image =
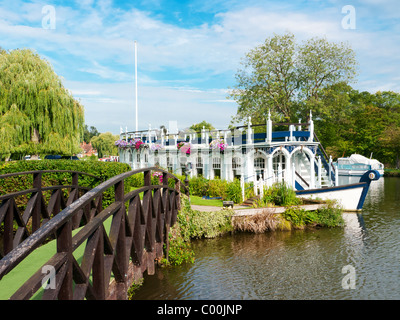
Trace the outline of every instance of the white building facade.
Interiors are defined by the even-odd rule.
[[[270,114],[264,125],[252,126],[250,117],[247,126],[239,127],[233,130],[218,130],[208,131],[204,129],[200,132],[183,131],[171,132],[167,130],[151,130],[136,132],[121,132],[120,139],[116,143],[119,148],[120,162],[128,163],[133,170],[147,167],[158,166],[167,169],[175,174],[183,174],[189,166],[188,174],[192,177],[201,175],[207,179],[219,178],[230,181],[237,178],[243,182],[252,182],[256,185],[263,186],[269,186],[278,181],[284,181],[296,190],[311,189],[334,185],[335,176],[333,172],[332,159],[327,157],[322,147],[314,135],[314,124],[310,113],[310,122],[296,124],[290,123],[280,124],[271,122]],[[284,128],[284,131],[274,131],[274,127]]]

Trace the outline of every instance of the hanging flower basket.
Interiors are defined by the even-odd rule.
[[[116,141],[115,142],[115,146],[116,146],[121,149],[127,149],[129,147],[129,143],[126,141],[121,139]]]
[[[129,142],[122,139],[115,141],[115,145],[119,148],[122,149],[135,148],[136,150],[145,149],[149,147],[147,143],[146,145],[141,139],[134,139],[129,141]]]
[[[156,154],[158,154],[158,151],[164,149],[164,146],[163,146],[159,144],[152,144],[150,148],[152,152],[153,151]]]
[[[216,140],[212,140],[209,145],[211,150],[217,150],[223,153],[227,146],[227,144],[221,139],[214,139]]]
[[[190,155],[191,145],[189,142],[181,142],[177,144],[177,146],[178,150],[187,155]]]
[[[134,139],[130,141],[130,145],[133,147],[137,150],[139,150],[144,143],[143,142],[141,139]]]

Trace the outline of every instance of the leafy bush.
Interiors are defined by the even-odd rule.
[[[307,218],[307,214],[308,214],[306,210],[296,207],[289,207],[284,211],[286,212],[282,213],[283,218],[290,222],[293,227],[301,229],[305,227],[307,220],[307,222],[311,222],[310,218]]]
[[[213,212],[203,212],[192,209],[186,196],[182,196],[182,202],[181,209],[178,215],[178,222],[180,226],[182,235],[185,240],[196,238],[212,238],[223,234],[233,230],[231,219],[234,212],[235,211],[226,209]]]
[[[236,179],[234,179],[234,181],[230,183],[227,184],[226,193],[226,200],[229,201],[233,201],[234,203],[238,203],[242,202],[242,191],[240,183],[240,180]]]
[[[181,235],[174,236],[170,233],[170,244],[168,253],[169,257],[169,260],[163,259],[160,261],[162,265],[166,266],[169,265],[180,265],[183,263],[194,263],[194,252],[191,247],[190,241],[185,241]]]
[[[335,227],[344,226],[344,221],[342,215],[342,208],[337,205],[335,201],[327,201],[325,205],[321,208],[315,211],[307,211],[298,207],[293,206],[286,209],[284,213],[281,214],[284,219],[290,222],[293,227],[301,229],[307,226]]]
[[[316,213],[318,217],[318,219],[317,223],[322,226],[329,227],[343,226],[345,222],[342,215],[343,210],[340,206],[339,207],[335,201],[326,201],[326,205],[319,209]]]
[[[234,203],[242,203],[242,192],[240,184],[240,180],[236,179],[231,182],[217,178],[218,179],[209,180],[201,176],[189,178],[189,187],[190,195],[198,196],[203,197],[203,196],[214,197],[221,197],[223,200],[234,201]],[[254,192],[250,184],[246,184],[246,194],[248,198],[254,196]],[[185,179],[183,177],[182,181]]]
[[[186,262],[190,263],[194,263],[194,253],[191,247],[190,240],[198,238],[212,238],[234,230],[231,220],[231,218],[234,212],[231,210],[224,210],[213,212],[202,212],[194,210],[191,207],[188,197],[182,195],[181,202],[181,209],[178,213],[177,222],[170,231],[169,236],[170,244],[168,253],[169,259],[168,261],[164,258],[159,261],[162,266],[179,265]]]
[[[301,204],[301,199],[297,198],[295,191],[291,188],[285,183],[281,182],[282,183],[275,183],[272,187],[264,189],[263,197],[258,201],[257,206],[267,206],[270,204],[278,206],[288,206],[297,205]]]
[[[100,183],[109,179],[112,177],[131,170],[129,165],[124,163],[112,162],[79,161],[67,160],[31,160],[29,161],[19,161],[7,162],[0,165],[0,174],[5,174],[10,173],[43,170],[70,170],[88,173],[99,177],[101,181],[85,175],[79,175],[78,182],[80,186],[84,186],[92,188]],[[33,175],[17,176],[0,179],[0,194],[6,194],[17,191],[31,189],[33,182]],[[42,176],[42,186],[61,185],[70,185],[72,178],[71,173],[44,173]],[[103,206],[106,207],[114,201],[114,188],[111,188],[103,194]],[[124,184],[125,192],[129,191],[137,178],[135,176],[126,179]],[[21,202],[27,201],[27,199],[22,199]],[[22,206],[22,203],[17,204]]]
[[[226,197],[226,188],[227,182],[226,180],[222,180],[218,178],[217,179],[209,180],[208,185],[207,196],[212,197],[222,197],[224,200]]]
[[[189,180],[189,186],[190,194],[192,195],[199,196],[203,196],[208,195],[208,180],[206,179],[202,176],[197,176],[199,177],[194,177]]]

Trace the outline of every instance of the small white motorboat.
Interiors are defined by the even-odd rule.
[[[370,170],[377,170],[382,177],[384,173],[384,165],[376,159],[369,159],[361,155],[357,154],[353,154],[349,157],[338,158],[337,163],[337,168],[339,176],[362,176],[366,172]]]

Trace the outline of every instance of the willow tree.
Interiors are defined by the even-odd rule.
[[[71,154],[79,152],[79,143],[83,134],[84,122],[84,110],[82,105],[74,99],[71,93],[64,87],[60,78],[54,71],[51,65],[37,54],[27,49],[8,51],[0,50],[0,158],[12,154],[16,155],[33,154]]]
[[[101,158],[104,156],[118,155],[118,149],[115,145],[115,141],[119,139],[119,135],[114,135],[109,132],[105,132],[107,133],[102,133],[97,136],[92,137],[91,141],[90,141],[94,149],[96,149],[98,153],[98,157]]]

